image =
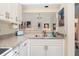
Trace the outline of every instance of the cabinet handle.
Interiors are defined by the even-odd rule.
[[[26,43],[23,45],[26,46],[28,44]]]
[[[48,48],[48,46],[45,46],[45,50],[49,49]]]
[[[17,51],[14,52],[17,53]]]

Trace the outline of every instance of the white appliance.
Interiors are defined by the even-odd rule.
[[[4,56],[8,54],[12,49],[13,48],[7,47],[0,47],[0,56]]]

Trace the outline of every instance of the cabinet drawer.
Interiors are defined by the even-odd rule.
[[[32,40],[31,41],[31,45],[60,45],[64,44],[64,40],[63,39],[59,40],[61,39],[58,40],[57,38],[57,40],[45,39],[46,40],[42,39],[36,39],[38,40],[34,39]]]
[[[39,39],[35,39],[31,40],[30,44],[31,42],[31,45],[46,45],[46,44],[45,40]]]

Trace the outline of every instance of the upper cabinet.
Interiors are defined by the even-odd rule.
[[[10,4],[11,3],[7,3],[5,4],[0,4],[0,20],[4,20],[12,23],[20,23],[22,19],[22,8],[20,4],[14,4],[16,3]]]
[[[5,18],[5,11],[9,10],[8,9],[8,6],[5,4],[0,4],[0,20],[4,20]]]

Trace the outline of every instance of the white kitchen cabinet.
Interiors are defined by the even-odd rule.
[[[32,56],[63,56],[64,54],[64,39],[31,39],[31,44],[30,48],[31,46],[30,51],[31,49],[30,54]]]
[[[0,20],[9,21],[7,22],[15,23],[19,23],[22,19],[22,8],[20,4],[12,3],[14,4],[8,3],[9,4],[2,3],[4,4],[0,4]],[[8,18],[5,16],[8,15]]]
[[[41,46],[37,45],[35,46],[31,46],[31,56],[63,56],[64,55],[63,50],[64,49],[60,47],[62,46],[53,46],[49,45],[51,46],[45,45],[47,46],[43,45]]]
[[[18,55],[23,56],[27,56],[28,54],[28,48],[27,41],[24,41],[20,46],[20,54]]]
[[[40,46],[36,45],[38,46],[31,46],[31,50],[30,53],[31,51],[31,56],[45,56],[45,53],[44,46]]]
[[[20,49],[19,45],[13,49],[13,56],[19,56],[19,53]]]
[[[27,56],[28,54],[28,50],[27,41],[22,42],[20,45],[19,45],[12,49],[12,51],[11,51],[7,54],[4,56]]]
[[[16,47],[11,50],[13,51],[11,51],[7,54],[4,56],[19,56],[19,50],[20,52],[19,46]]]
[[[5,12],[8,11],[9,7],[8,9],[8,4],[3,3],[1,4],[0,5],[0,20],[5,20]]]
[[[7,11],[10,15],[10,21],[16,23],[20,22],[22,19],[22,6],[19,4],[13,3],[15,4],[8,4],[9,8],[9,11]]]
[[[47,52],[47,56],[63,56],[64,55],[63,50],[63,49],[62,45],[50,45],[49,47],[48,45]]]
[[[22,5],[21,4],[17,4],[17,9],[15,10],[17,10],[16,14],[17,12],[16,17],[17,18],[15,18],[18,23],[21,23],[22,19]]]

